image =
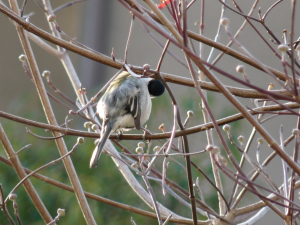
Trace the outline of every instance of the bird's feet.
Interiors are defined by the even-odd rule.
[[[149,142],[149,140],[146,140],[146,138],[147,134],[151,134],[149,135],[153,134],[147,129],[147,124],[145,127],[141,127],[141,128],[144,132],[143,137],[143,141],[146,142],[146,141]]]
[[[123,134],[122,130],[118,130],[117,135],[117,141],[116,139],[117,142],[121,141],[121,137],[119,137]]]

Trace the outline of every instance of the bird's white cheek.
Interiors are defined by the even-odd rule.
[[[142,106],[142,110],[141,108],[142,111],[141,122],[142,126],[149,118],[151,113],[152,103],[150,97],[147,97],[145,103],[143,108]]]

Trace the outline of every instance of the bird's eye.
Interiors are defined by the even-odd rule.
[[[157,80],[150,80],[148,84],[148,88],[149,94],[156,97],[162,95],[164,92],[165,88],[161,81]]]

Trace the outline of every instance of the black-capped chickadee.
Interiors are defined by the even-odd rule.
[[[126,71],[121,73],[113,80],[104,94],[101,98],[97,105],[97,112],[102,121],[102,127],[100,140],[93,152],[90,162],[90,168],[96,167],[103,148],[107,140],[111,133],[117,130],[125,130],[133,128],[140,129],[143,124],[147,121],[150,115],[152,106],[151,97],[156,97],[162,95],[165,89],[162,83],[158,80],[147,78],[142,78],[132,75]]]

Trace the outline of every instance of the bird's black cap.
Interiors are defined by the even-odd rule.
[[[161,81],[153,79],[154,80],[150,80],[148,84],[148,88],[149,94],[156,97],[162,95],[164,92],[165,88]]]

